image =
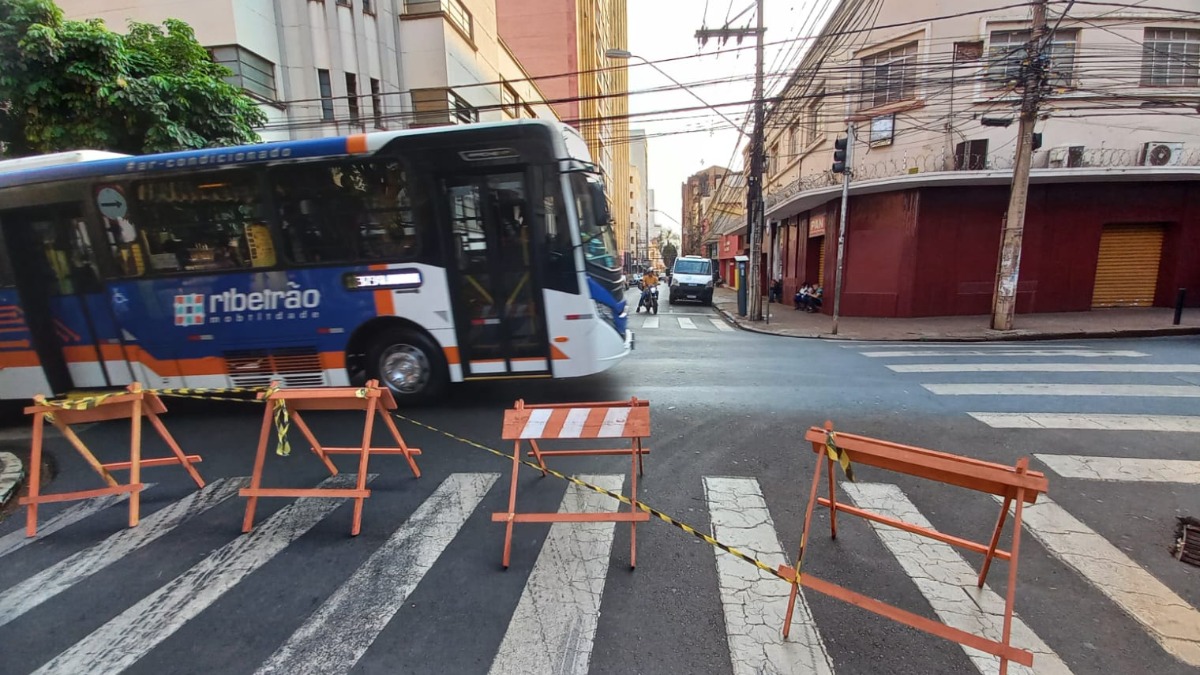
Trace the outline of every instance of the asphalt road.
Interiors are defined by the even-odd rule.
[[[250,673],[254,672],[529,673],[923,673],[996,672],[997,661],[811,592],[786,644],[778,636],[787,586],[659,521],[638,526],[638,569],[630,570],[629,526],[519,524],[509,570],[500,568],[503,528],[490,515],[507,507],[509,464],[479,449],[401,421],[405,440],[423,451],[417,480],[399,457],[374,456],[361,536],[348,537],[352,506],[335,500],[262,500],[255,535],[240,535],[242,509],[233,479],[249,475],[261,418],[256,407],[173,401],[168,423],[187,451],[204,455],[201,472],[213,485],[199,498],[178,468],[147,469],[142,526],[125,531],[123,507],[102,508],[27,545],[18,534],[20,515],[0,523],[0,672]],[[707,307],[664,304],[657,319],[633,318],[639,346],[631,357],[608,373],[582,380],[461,386],[444,407],[406,411],[412,419],[507,452],[500,439],[502,411],[519,397],[531,403],[649,398],[654,426],[639,493],[648,504],[773,563],[794,560],[815,456],[801,438],[806,427],[832,419],[837,429],[1009,464],[1026,455],[1050,480],[1050,499],[1028,510],[1019,571],[1015,644],[1036,650],[1036,673],[1194,673],[1200,660],[1200,571],[1168,555],[1177,515],[1200,515],[1200,338],[987,345],[879,345],[780,338],[732,330]],[[839,518],[838,540],[828,539],[828,517],[818,512],[804,570],[921,615],[961,626],[995,626],[992,596],[970,592],[982,556],[909,540],[850,517]],[[952,534],[984,540],[999,509],[989,497],[860,466],[856,485],[840,484],[840,494],[868,506],[924,520]],[[555,511],[565,500],[591,510],[612,510],[614,502],[524,469],[520,480],[521,510]],[[292,457],[270,456],[266,474],[273,485],[315,485],[328,476],[296,435]],[[627,458],[556,458],[551,466],[629,491]],[[362,427],[352,415],[314,416],[314,432],[329,443],[353,444]],[[55,440],[61,472],[52,490],[92,487],[96,479]],[[118,453],[126,428],[98,424],[82,434],[103,456]],[[987,586],[1003,598],[1009,566],[996,563]],[[75,506],[44,507],[43,524]],[[1094,456],[1131,459],[1112,466]]]

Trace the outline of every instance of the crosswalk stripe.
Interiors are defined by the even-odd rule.
[[[957,551],[949,545],[871,521],[871,526],[946,625],[994,640],[1001,640],[1005,601],[986,584],[982,590],[977,587],[977,573]],[[931,524],[898,486],[890,484],[843,483],[842,487],[859,507],[904,520],[919,526],[933,528]],[[1033,653],[1038,675],[1070,674],[1068,666],[1014,613],[1012,624],[1012,643]],[[999,672],[999,660],[994,656],[963,646],[964,651],[978,670],[987,675]],[[1018,664],[1010,664],[1009,673],[1031,673],[1035,671]]]
[[[716,328],[720,331],[727,332],[732,332],[734,329],[731,327],[721,319],[717,318],[710,318],[709,320],[715,328]]]
[[[655,329],[659,328],[659,317],[655,316],[645,318],[642,328],[647,329]]]
[[[1076,571],[1141,624],[1166,651],[1191,666],[1200,666],[1200,612],[1104,538],[1047,497],[1040,497],[1037,503],[1025,506],[1022,519],[1026,528],[1053,556]]]
[[[734,675],[833,673],[833,666],[802,591],[798,596],[790,638],[784,642],[781,632],[791,587],[767,573],[714,549],[728,642]],[[786,559],[757,479],[747,478],[705,476],[703,480],[714,537],[772,566],[786,563]]]
[[[678,317],[677,320],[681,329],[693,330],[698,328],[691,319],[686,317]]]
[[[1059,475],[1068,478],[1123,482],[1150,482],[1200,484],[1200,461],[1186,460],[1152,459],[1046,454],[1038,453],[1034,456]]]
[[[610,522],[553,523],[519,601],[490,670],[491,674],[555,673],[559,675],[587,675],[608,569],[615,524]],[[560,512],[614,512],[620,503],[603,495],[570,484],[561,503]],[[612,491],[620,491],[624,481],[623,475],[581,476],[586,481]]]
[[[1200,433],[1200,416],[1168,415],[1059,413],[999,413],[969,412],[970,416],[994,428],[1055,429],[1141,431],[1154,431]]]
[[[239,536],[55,657],[36,672],[40,674],[59,673],[66,675],[85,672],[94,675],[118,673],[135,663],[242,580],[261,567],[347,500],[342,498],[314,498],[299,499],[281,509],[246,534]],[[347,488],[354,485],[355,475],[342,474],[328,478],[319,485],[323,488]]]
[[[1071,372],[1158,373],[1182,373],[1187,372],[1200,373],[1200,364],[1155,364],[1133,363],[1123,364],[1103,363],[1099,364],[1083,363],[941,363],[937,364],[915,364],[891,365],[885,366],[896,373],[949,373],[972,372]]]
[[[980,384],[921,384],[924,388],[937,395],[952,396],[1092,396],[1119,397],[1182,397],[1189,398],[1200,397],[1200,386],[1184,385],[1085,384],[1018,383],[1008,384],[978,383]]]
[[[1127,350],[1081,350],[1042,349],[1038,350],[974,350],[952,351],[870,351],[860,352],[863,356],[875,358],[920,357],[949,357],[982,356],[993,357],[1000,356],[1023,357],[1043,357],[1048,356],[1089,358],[1112,357],[1144,357],[1149,355],[1142,352]]]
[[[26,579],[0,595],[0,626],[6,625],[29,611],[70,588],[77,583],[169,533],[177,526],[236,495],[239,489],[249,484],[246,478],[214,480],[204,488],[164,507],[143,519],[138,526],[120,530],[93,546],[78,552]]]
[[[24,527],[0,537],[0,558],[18,550],[31,543],[37,541],[126,499],[127,495],[105,495],[67,507],[50,519],[38,525],[37,534],[33,537],[26,537]],[[144,483],[143,494],[152,487],[154,483]]]
[[[931,350],[946,349],[965,349],[969,350],[992,349],[1011,351],[1026,349],[1034,350],[1055,349],[1094,349],[1086,345],[1070,344],[1058,344],[1032,343],[1024,345],[1015,344],[1010,341],[984,342],[979,341],[940,343],[931,342],[917,343],[900,341],[880,343],[856,342],[850,344],[840,345],[843,349],[899,349],[908,350],[927,349]]]
[[[319,608],[257,672],[262,673],[291,673],[310,672],[328,674],[350,672],[391,620],[439,557],[498,478],[500,474],[451,474],[437,489],[387,541]]]

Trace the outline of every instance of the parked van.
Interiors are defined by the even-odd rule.
[[[709,306],[712,302],[714,284],[712,272],[712,264],[710,260],[699,256],[690,255],[677,258],[674,263],[669,290],[669,303],[673,305],[678,301],[686,300],[697,301]]]

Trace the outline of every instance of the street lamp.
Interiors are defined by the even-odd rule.
[[[677,80],[650,61],[627,50],[619,49],[608,49],[605,53],[606,58],[622,60],[636,59],[648,65],[688,93],[706,107],[719,116],[742,136],[750,136],[743,131],[741,126],[734,122],[718,109],[703,99],[690,88]]]

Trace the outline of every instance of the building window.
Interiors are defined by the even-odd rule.
[[[806,147],[813,144],[819,139],[820,121],[819,115],[820,113],[820,100],[824,95],[824,90],[818,94],[817,101],[805,109],[803,122],[804,140],[804,144]]]
[[[1179,87],[1200,87],[1200,30],[1191,30],[1171,28],[1147,28],[1144,33],[1143,60],[1141,82],[1142,86]]]
[[[1020,82],[1022,75],[1022,63],[1026,58],[1027,46],[1031,39],[1031,34],[1029,30],[1017,31],[993,31],[989,38],[987,74],[987,80],[996,86],[1007,86]],[[1047,80],[1050,85],[1056,87],[1072,86],[1074,79],[1074,66],[1077,37],[1077,30],[1057,30],[1050,43],[1050,61],[1047,73]]]
[[[501,107],[504,113],[511,118],[515,119],[520,117],[520,99],[513,87],[506,82],[501,82]]]
[[[766,171],[768,176],[772,176],[777,173],[780,166],[778,160],[779,146],[777,142],[771,146],[767,159],[767,164]]]
[[[916,75],[917,43],[914,42],[862,59],[864,106],[870,108],[916,98]]]
[[[473,17],[462,0],[404,0],[404,13],[408,15],[421,15],[441,13],[466,37],[473,42],[474,38],[473,27]]]
[[[332,121],[334,118],[334,109],[330,76],[329,70],[324,69],[317,69],[320,93],[322,117],[322,121]]]
[[[213,62],[228,68],[233,74],[225,78],[227,82],[257,96],[270,100],[276,100],[276,88],[274,66],[272,62],[238,45],[225,45],[208,49]]]
[[[453,124],[465,124],[479,121],[479,111],[464,99],[451,90],[443,88],[433,88],[431,89],[416,89],[411,92],[414,110],[413,126],[420,127]]]
[[[956,144],[954,169],[958,171],[965,170],[984,170],[987,164],[988,139],[979,139]]]
[[[363,0],[362,5],[364,14],[373,15],[375,14],[374,4],[373,0]]]
[[[787,145],[789,158],[788,156],[789,161],[794,160],[799,154],[799,140],[800,136],[799,125],[795,123],[790,126],[788,133],[788,141]]]
[[[524,116],[534,120],[538,117],[532,107],[527,104],[523,104],[522,109]]]
[[[356,75],[352,73],[346,73],[345,77],[347,92],[347,101],[349,109],[350,119],[353,122],[359,122],[360,116],[359,100]]]
[[[336,0],[336,4],[342,6],[348,7],[352,7],[352,0]]]
[[[375,78],[370,78],[370,84],[374,124],[377,129],[381,129],[385,128],[383,122],[383,112],[382,97],[380,81]]]

